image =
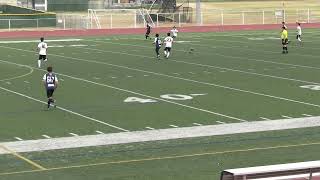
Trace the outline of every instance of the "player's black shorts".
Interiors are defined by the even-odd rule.
[[[171,47],[165,47],[165,49],[163,50],[170,52],[171,51]]]
[[[301,38],[301,35],[298,35],[297,34],[296,39]]]
[[[155,50],[157,53],[158,54],[160,49],[162,48],[160,46],[156,46]]]
[[[54,90],[55,89],[47,89],[47,98],[49,98],[53,96]]]
[[[288,43],[288,39],[282,39],[282,45],[287,45]]]
[[[39,55],[39,60],[45,60],[46,59],[46,55]]]
[[[150,34],[150,30],[147,30],[146,33],[146,35],[149,35]]]

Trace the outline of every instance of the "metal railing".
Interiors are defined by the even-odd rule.
[[[283,21],[290,23],[300,22],[303,23],[316,23],[320,22],[320,12],[310,9],[300,9],[295,11],[271,10],[243,11],[230,11],[214,10],[206,11],[201,13],[201,21],[197,25],[195,14],[194,12],[185,13],[181,12],[175,13],[155,13],[149,15],[153,20],[156,27],[177,26],[204,25],[238,25],[261,24],[277,24]],[[21,19],[0,19],[0,29],[8,29],[8,30],[20,28],[41,28],[46,27],[58,29],[77,29],[122,28],[134,28],[145,27],[145,23],[141,14],[132,12],[119,13],[115,12],[107,13],[97,13],[95,19],[87,13],[77,14],[57,14],[56,18],[47,18],[29,19],[25,18]],[[99,21],[98,26],[96,21]]]

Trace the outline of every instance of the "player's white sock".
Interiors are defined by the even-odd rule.
[[[41,60],[38,60],[38,66],[40,69],[41,65]]]
[[[164,51],[164,54],[167,55],[167,51]]]
[[[299,38],[298,37],[298,41],[301,42],[301,39]]]
[[[170,52],[167,52],[167,58],[170,56]]]
[[[48,59],[43,60],[46,62],[47,60]]]

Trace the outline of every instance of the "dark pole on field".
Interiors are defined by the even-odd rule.
[[[35,0],[32,0],[32,9],[35,9]]]
[[[196,22],[198,25],[202,25],[202,21],[201,10],[201,0],[196,0]]]

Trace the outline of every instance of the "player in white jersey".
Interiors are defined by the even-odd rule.
[[[164,40],[165,47],[164,52],[166,58],[169,58],[173,42],[173,39],[170,35],[170,33],[167,33],[167,36]]]
[[[178,37],[177,36],[178,32],[179,32],[175,26],[174,26],[172,30],[171,29],[172,36],[174,39]]]
[[[46,90],[48,100],[47,105],[48,108],[50,108],[51,104],[54,104],[53,94],[58,85],[58,79],[54,72],[53,74],[53,69],[52,67],[48,67],[47,69],[47,73],[44,75],[42,80]],[[54,106],[55,108],[55,105]]]
[[[47,43],[44,42],[44,38],[43,37],[41,38],[40,39],[41,42],[38,44],[37,49],[39,53],[38,64],[39,69],[41,66],[41,60],[46,61],[47,61],[47,51],[48,47]]]
[[[297,34],[296,38],[298,41],[299,45],[302,45],[301,34],[302,36],[302,30],[301,25],[298,21],[297,24]]]

